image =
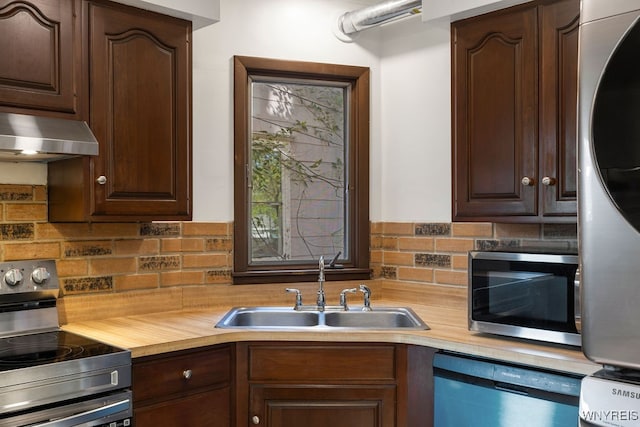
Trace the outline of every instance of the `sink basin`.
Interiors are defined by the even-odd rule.
[[[353,308],[348,311],[337,309],[331,309],[320,311],[311,309],[295,310],[290,307],[237,307],[232,309],[216,324],[217,328],[275,329],[303,329],[307,330],[320,329],[324,330],[357,329],[404,329],[425,330],[430,328],[409,308],[399,307],[377,307],[370,311],[363,311],[358,308]]]
[[[399,328],[407,328],[428,329],[427,325],[414,313],[409,308],[382,308],[372,311],[354,311],[356,310],[329,312],[325,313],[325,324],[332,327],[351,328],[374,328],[378,329]]]
[[[318,325],[319,312],[311,311],[296,311],[290,308],[280,307],[255,307],[251,308],[237,308],[233,309],[223,317],[216,327],[256,328],[265,327],[312,327]]]

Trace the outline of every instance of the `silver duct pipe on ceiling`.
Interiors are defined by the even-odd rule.
[[[360,31],[383,24],[396,19],[420,13],[422,6],[422,0],[388,0],[371,6],[345,13],[338,18],[338,28],[344,35],[352,35]]]

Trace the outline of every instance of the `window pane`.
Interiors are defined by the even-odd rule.
[[[347,102],[348,86],[338,86],[321,83],[302,83],[280,79],[276,81],[254,79],[251,84],[251,128],[249,217],[249,244],[250,264],[280,262],[303,263],[318,259],[322,255],[330,259],[341,251],[341,260],[349,257],[345,236],[348,212],[345,194],[347,172],[345,168],[347,148],[346,133]]]

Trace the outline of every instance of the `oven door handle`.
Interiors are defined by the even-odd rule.
[[[32,427],[71,427],[80,425],[92,421],[99,420],[118,413],[127,411],[131,408],[131,403],[130,399],[125,399],[120,401],[87,411],[79,413],[66,417],[60,418],[42,423],[32,425]]]

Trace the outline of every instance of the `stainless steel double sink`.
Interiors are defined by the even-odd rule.
[[[430,328],[409,307],[376,307],[369,311],[363,311],[359,308],[352,308],[348,310],[333,309],[317,310],[296,310],[290,307],[264,307],[237,307],[232,309],[216,324],[217,328],[272,329],[332,330],[353,329],[379,329],[426,330]]]

